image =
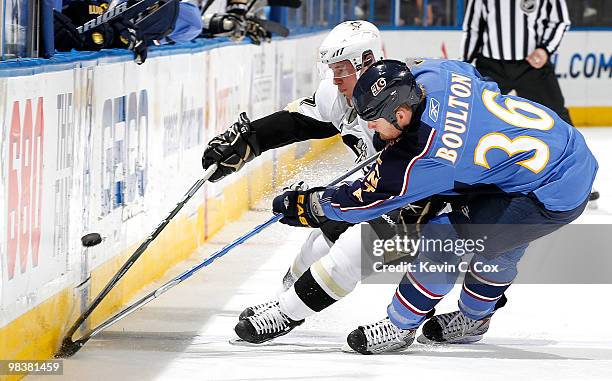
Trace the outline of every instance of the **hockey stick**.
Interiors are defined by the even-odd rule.
[[[301,0],[268,0],[268,6],[279,6],[293,8],[299,8],[301,5]]]
[[[89,306],[86,311],[82,313],[66,334],[61,346],[55,357],[69,357],[77,351],[71,352],[75,344],[72,340],[72,337],[77,330],[112,289],[115,285],[127,272],[147,248],[164,229],[182,208],[187,202],[212,175],[217,170],[217,165],[213,163],[205,172],[203,178],[196,181],[184,196],[182,200],[178,202],[176,206],[160,223],[149,236],[135,251],[122,266],[106,285]]]
[[[207,0],[203,7],[201,9],[201,16],[204,16],[205,13],[214,2],[214,0]]]
[[[265,30],[271,33],[276,34],[282,37],[288,37],[290,32],[286,27],[279,23],[272,21],[255,17],[250,17],[246,19],[253,22],[258,24]]]
[[[254,7],[258,0],[252,0],[247,7],[247,11],[246,20],[253,22],[257,24],[266,31],[272,33],[279,35],[282,37],[287,37],[289,34],[289,30],[281,24],[275,22],[260,18],[253,14],[249,15]],[[296,8],[302,4],[298,1],[298,6],[295,6],[294,1],[287,2],[286,0],[276,0],[275,3],[277,4],[270,4],[270,0],[267,0],[268,5],[285,6]]]
[[[271,217],[270,219],[254,228],[247,233],[217,251],[200,263],[185,271],[160,287],[106,320],[80,339],[72,341],[70,336],[64,341],[60,350],[55,356],[64,358],[72,356],[90,339],[106,328],[112,325],[161,295],[167,291],[190,277],[200,269],[209,265],[219,258],[226,254],[235,247],[243,243],[247,240],[281,219],[283,214],[279,214]],[[332,180],[327,186],[332,186],[336,184],[370,164],[377,159],[378,154],[376,154],[361,162],[347,172]]]
[[[101,15],[85,23],[84,25],[77,27],[78,34],[82,34],[104,23],[108,23],[116,19],[121,16],[130,18],[131,19],[138,16],[141,13],[145,11],[154,4],[164,0],[142,0],[128,7],[128,2],[126,1],[117,5],[117,6],[110,8]]]

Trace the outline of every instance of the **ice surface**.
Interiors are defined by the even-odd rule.
[[[238,315],[244,307],[269,300],[279,288],[281,278],[309,231],[276,224],[199,273],[93,339],[74,357],[65,361],[63,379],[76,380],[359,380],[381,379],[392,380],[612,380],[612,328],[611,285],[515,285],[508,290],[509,304],[497,313],[484,340],[477,344],[433,347],[417,344],[401,354],[370,356],[346,354],[340,350],[347,334],[358,325],[383,318],[394,289],[394,285],[363,285],[343,300],[305,322],[288,335],[268,345],[257,347],[238,346],[229,344]],[[597,209],[589,209],[580,221],[584,223],[612,223],[612,128],[582,130],[601,165],[596,185],[601,194]],[[241,220],[228,226],[208,243],[191,259],[168,272],[166,280],[269,217],[265,201],[258,210],[247,212]],[[344,152],[336,150],[326,156],[322,164],[305,169],[309,173],[298,177],[307,179],[311,185],[318,185],[347,167]],[[445,312],[455,309],[459,291],[457,287],[438,305],[438,311]],[[54,377],[44,376],[43,381]]]

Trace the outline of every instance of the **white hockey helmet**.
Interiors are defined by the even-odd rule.
[[[363,63],[364,53],[370,51],[374,56],[375,62],[384,58],[380,33],[375,25],[367,21],[359,20],[343,22],[332,29],[322,43],[319,49],[319,58],[321,63],[325,65],[330,65],[346,61],[351,64],[351,72],[339,72],[335,71],[334,76],[340,77],[359,72],[363,67]]]

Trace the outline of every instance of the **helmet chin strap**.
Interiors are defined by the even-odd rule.
[[[398,123],[396,118],[394,118],[390,121],[393,126],[398,130],[403,132],[404,130],[404,129],[400,127]]]

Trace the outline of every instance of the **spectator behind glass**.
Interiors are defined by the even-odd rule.
[[[425,0],[400,0],[400,14],[399,25],[430,26],[439,26],[450,25],[447,19],[445,8],[446,7],[445,0],[428,0],[425,7]]]

